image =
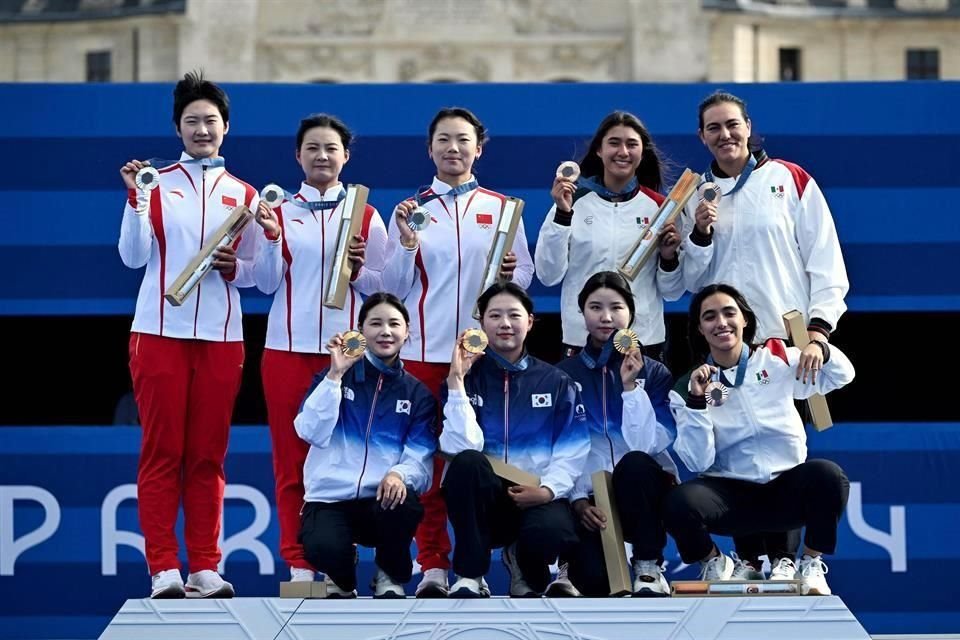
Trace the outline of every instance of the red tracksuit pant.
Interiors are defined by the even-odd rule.
[[[289,567],[313,569],[305,559],[302,545],[298,541],[300,526],[300,512],[304,500],[303,467],[310,445],[298,437],[293,423],[304,400],[314,376],[329,364],[330,358],[326,355],[289,352],[270,349],[264,349],[261,370],[271,438],[277,509],[280,532],[280,555]]]
[[[151,574],[180,567],[175,527],[179,508],[182,501],[189,572],[216,570],[221,557],[219,543],[225,482],[224,463],[234,405],[241,381],[244,353],[243,342],[214,342],[163,337],[150,334],[132,333],[129,344],[130,368],[143,431],[137,479],[139,520],[145,539],[147,563]]]
[[[452,549],[447,527],[447,513],[446,504],[440,490],[441,480],[445,463],[438,454],[434,459],[434,472],[431,486],[420,498],[420,502],[424,509],[424,516],[417,529],[415,537],[418,551],[417,560],[423,571],[437,568],[446,570],[450,568],[449,556]],[[404,360],[405,371],[421,381],[440,401],[440,389],[449,372],[449,363],[429,363]],[[438,435],[442,428],[443,408],[440,406],[437,427]]]

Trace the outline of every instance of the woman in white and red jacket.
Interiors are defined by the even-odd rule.
[[[547,287],[561,283],[561,315],[563,338],[567,356],[576,353],[587,341],[587,332],[578,304],[578,295],[588,278],[601,271],[616,271],[638,238],[645,234],[663,201],[661,159],[649,131],[634,114],[615,110],[600,123],[587,151],[579,163],[581,176],[576,182],[557,176],[551,191],[554,203],[541,227],[535,253],[535,264],[538,277]],[[677,300],[684,292],[678,249],[681,237],[674,224],[668,224],[661,229],[658,255],[646,263],[631,285],[637,311],[632,327],[639,337],[644,354],[662,361],[664,357],[665,330],[662,300]]]
[[[313,377],[330,362],[327,345],[333,335],[355,328],[361,297],[382,290],[381,271],[385,260],[386,230],[380,215],[371,205],[366,205],[359,234],[351,240],[349,257],[354,269],[343,310],[326,307],[321,303],[332,273],[338,230],[343,213],[344,186],[340,181],[341,171],[350,158],[351,132],[341,120],[328,114],[312,114],[301,121],[296,138],[296,158],[306,176],[298,192],[273,210],[283,230],[281,236],[263,240],[253,270],[258,289],[274,296],[269,316],[261,371],[272,444],[281,556],[290,568],[292,581],[312,581],[316,577],[297,538],[304,494],[303,469],[308,447],[296,434],[293,423]],[[261,213],[269,214],[266,203],[260,202]]]
[[[377,573],[373,581],[374,598],[403,598],[403,585],[412,575],[411,542],[423,512],[417,496],[430,486],[437,414],[437,402],[424,385],[406,372],[398,355],[409,331],[409,314],[401,302],[391,294],[375,293],[360,308],[359,325],[367,346],[365,354],[352,356],[343,351],[343,335],[334,334],[327,345],[331,365],[317,376],[295,421],[296,433],[310,446],[304,470],[305,492],[300,535],[308,562],[325,573],[328,597],[356,597],[355,543],[376,548]]]
[[[840,350],[821,341],[813,347],[823,351],[823,368],[803,362],[800,350],[773,337],[761,345],[752,345],[758,318],[742,295],[730,285],[716,284],[703,288],[691,301],[689,319],[693,349],[706,357],[706,362],[691,373],[687,399],[671,391],[671,405],[678,427],[673,449],[688,468],[701,476],[678,486],[667,497],[665,522],[685,563],[701,562],[704,580],[726,580],[732,577],[735,562],[718,551],[709,533],[734,536],[754,535],[760,532],[781,532],[806,527],[802,557],[795,569],[792,557],[780,560],[794,569],[791,576],[802,580],[804,592],[829,595],[821,554],[834,552],[838,522],[845,507],[850,483],[837,464],[826,460],[808,460],[804,425],[793,401],[841,388],[854,378],[854,367]]]
[[[232,414],[241,379],[244,356],[239,287],[252,286],[256,228],[248,228],[235,244],[215,250],[213,268],[180,307],[165,301],[163,293],[238,205],[256,208],[256,190],[227,172],[219,149],[229,129],[229,101],[224,91],[197,73],[187,73],[174,90],[174,123],[185,148],[179,160],[155,167],[159,172],[159,185],[151,191],[137,191],[134,178],[145,162],[131,159],[120,171],[129,195],[122,222],[118,249],[125,266],[136,269],[147,266],[137,300],[130,341],[130,368],[143,431],[137,481],[139,515],[154,598],[232,597],[234,588],[216,573],[221,557],[219,541],[225,482],[224,463]],[[182,582],[175,527],[181,500],[184,512],[185,539],[190,573],[186,585]],[[267,233],[279,232],[275,219],[259,216],[258,221]]]
[[[474,163],[480,158],[487,140],[486,129],[476,115],[466,109],[455,107],[439,110],[429,126],[428,152],[436,167],[436,176],[430,186],[422,189],[415,198],[400,203],[395,209],[388,240],[388,262],[383,274],[384,288],[402,298],[412,313],[410,340],[403,353],[408,370],[438,396],[450,365],[450,348],[462,331],[475,325],[472,315],[483,281],[487,257],[498,225],[506,196],[480,187],[473,173]],[[418,597],[443,597],[447,595],[450,543],[446,526],[446,513],[438,482],[443,463],[438,457],[436,463],[434,485],[422,500],[426,513],[417,535],[418,561],[425,573],[417,592]],[[501,277],[526,289],[532,280],[533,266],[521,220],[512,248],[506,255],[501,266]],[[422,232],[413,231],[407,223],[409,215],[421,205],[430,215],[430,223]]]

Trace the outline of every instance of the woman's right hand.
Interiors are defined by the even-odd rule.
[[[590,504],[588,500],[584,499],[578,499],[573,504],[573,509],[583,526],[589,531],[595,532],[606,528],[607,517],[600,508]]]
[[[575,184],[566,178],[560,177],[556,177],[551,191],[551,195],[558,210],[567,211],[572,211],[573,205],[573,196],[576,190]]]
[[[463,345],[466,331],[464,331],[458,338],[454,346],[448,376],[448,388],[458,390],[463,390],[463,380],[465,376],[469,371],[476,360],[482,357],[483,353],[477,354],[473,353],[466,350]]]
[[[711,233],[713,224],[717,221],[718,214],[716,202],[709,202],[705,200],[700,201],[695,211],[695,223],[698,230],[701,234],[708,235]]]
[[[414,200],[405,200],[398,204],[394,211],[393,217],[400,233],[400,240],[403,247],[410,250],[414,249],[419,245],[418,232],[411,229],[408,223],[409,216],[418,206]]]
[[[697,368],[691,373],[690,380],[690,395],[701,396],[705,395],[705,388],[710,381],[712,377],[718,370],[715,366],[704,364]]]
[[[127,162],[120,170],[121,176],[127,189],[136,189],[135,176],[145,166],[145,163],[139,160],[134,159]]]
[[[327,349],[330,356],[330,366],[326,377],[332,381],[339,382],[344,374],[363,356],[361,355],[350,357],[343,350],[343,335],[337,332],[329,341],[327,345]]]

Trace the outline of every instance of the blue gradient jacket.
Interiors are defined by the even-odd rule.
[[[673,383],[672,375],[663,364],[649,357],[643,356],[644,365],[637,378],[637,386],[633,391],[625,392],[620,374],[623,356],[612,348],[612,343],[608,342],[602,350],[588,345],[582,352],[559,363],[558,367],[569,375],[577,384],[585,407],[591,442],[591,449],[585,466],[570,496],[571,500],[585,498],[593,493],[591,474],[599,470],[612,471],[617,462],[629,451],[642,451],[654,457],[667,472],[677,477],[679,469],[666,449],[675,439],[675,423],[670,407],[668,395]]]
[[[305,501],[310,502],[332,502],[374,497],[381,480],[391,470],[399,473],[407,485],[420,494],[427,489],[432,478],[432,457],[436,449],[435,429],[437,410],[436,400],[423,384],[403,370],[402,363],[389,368],[368,352],[366,356],[353,365],[339,383],[326,379],[327,369],[317,375],[294,423],[298,435],[311,445],[304,466]]]
[[[583,409],[574,382],[559,369],[527,354],[514,364],[506,363],[488,348],[488,352],[474,364],[464,381],[466,393],[442,389],[445,421],[440,438],[440,450],[452,455],[468,449],[480,451],[499,458],[512,465],[540,477],[541,486],[549,488],[557,499],[567,498],[584,465],[591,446]]]

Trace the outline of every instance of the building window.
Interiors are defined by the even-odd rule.
[[[86,82],[111,82],[111,51],[91,51],[86,53]]]
[[[906,79],[911,80],[920,80],[939,79],[940,75],[939,56],[939,49],[908,49],[906,53]]]
[[[779,48],[779,79],[784,82],[799,81],[802,79],[801,70],[801,50],[798,48]]]

